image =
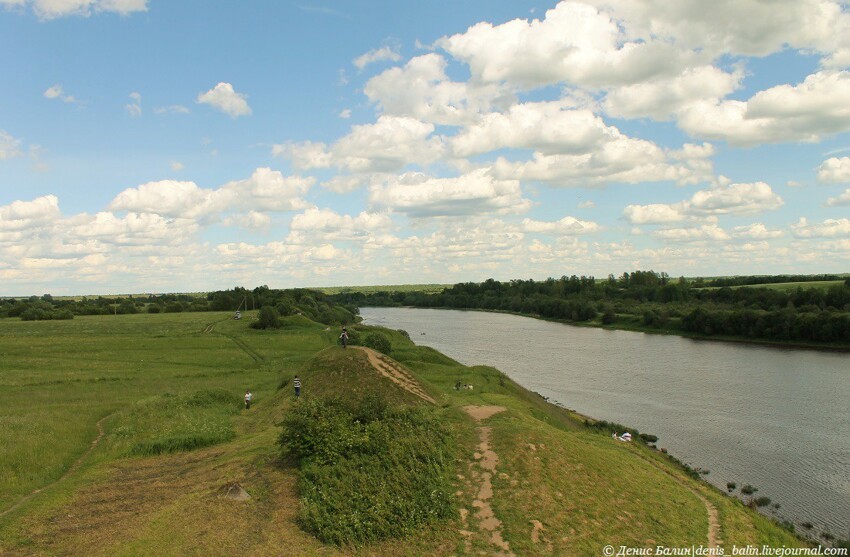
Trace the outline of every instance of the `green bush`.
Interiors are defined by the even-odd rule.
[[[365,441],[361,425],[353,420],[351,415],[339,400],[323,401],[311,398],[306,398],[283,419],[283,432],[280,438],[281,454],[284,459],[300,465],[309,463],[320,465],[332,465],[337,463],[356,446],[362,445]]]
[[[262,307],[259,313],[259,317],[257,321],[251,323],[250,327],[257,329],[276,329],[281,327],[280,315],[275,307],[266,305]]]
[[[52,320],[70,320],[74,319],[74,314],[70,310],[66,309],[62,309],[53,313]]]
[[[25,321],[48,320],[52,319],[52,313],[40,308],[30,307],[22,312],[20,315],[21,320]]]
[[[392,351],[392,346],[389,340],[385,335],[375,332],[370,332],[365,335],[362,342],[362,345],[373,349],[384,354],[389,355]]]
[[[300,500],[298,519],[301,526],[324,542],[340,545],[360,544],[406,535],[428,522],[453,517],[449,463],[453,462],[454,443],[449,431],[431,408],[388,407],[386,401],[376,395],[367,397],[354,408],[336,400],[303,399],[284,419],[280,442],[282,455],[300,466],[299,494]]]

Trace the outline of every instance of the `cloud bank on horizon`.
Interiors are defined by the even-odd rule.
[[[456,282],[585,274],[600,276],[639,268],[683,275],[849,272],[850,256],[850,6],[845,0],[720,0],[708,11],[700,0],[569,0],[553,3],[483,1],[443,13],[435,6],[394,6],[368,2],[357,12],[267,0],[225,7],[194,0],[175,4],[157,0],[0,0],[0,36],[25,47],[0,54],[0,69],[18,77],[0,92],[0,295],[199,291],[243,285],[290,286]]]

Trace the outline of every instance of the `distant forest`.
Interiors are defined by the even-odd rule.
[[[0,317],[17,317],[23,320],[71,319],[79,315],[92,315],[252,310],[266,307],[281,316],[299,314],[325,324],[346,324],[355,322],[359,306],[402,306],[505,311],[563,321],[638,330],[751,339],[784,343],[800,343],[850,347],[850,278],[837,275],[794,275],[675,279],[664,273],[637,270],[599,280],[591,276],[551,278],[541,281],[519,279],[503,282],[489,279],[481,283],[459,283],[439,291],[425,290],[375,291],[373,286],[358,292],[357,288],[341,288],[339,293],[330,295],[311,289],[276,290],[264,285],[250,290],[241,287],[199,295],[171,294],[112,297],[55,298],[50,295],[0,299]],[[804,283],[780,288],[762,285]]]
[[[708,336],[738,337],[787,343],[808,343],[850,346],[850,278],[836,275],[782,276],[760,276],[689,280],[684,278],[672,279],[665,273],[650,271],[629,272],[599,280],[591,276],[551,278],[543,281],[525,280],[498,281],[490,279],[482,283],[459,283],[436,294],[409,292],[343,292],[330,297],[347,306],[402,306],[506,311],[564,321],[642,330],[652,330]],[[786,282],[812,282],[811,286],[783,289],[758,286]],[[823,281],[834,281],[833,285],[824,286]]]
[[[21,299],[0,299],[0,317],[19,317],[23,320],[51,320],[72,319],[78,315],[95,315],[216,311],[259,310],[264,307],[274,309],[276,314],[284,316],[301,314],[315,321],[328,324],[353,323],[357,311],[355,307],[345,308],[331,300],[328,296],[318,291],[306,289],[271,289],[267,286],[261,286],[250,290],[240,287],[229,290],[211,292],[203,295],[176,294],[144,295],[113,297],[84,297],[80,299],[56,298],[48,294]]]

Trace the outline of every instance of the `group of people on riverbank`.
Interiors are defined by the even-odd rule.
[[[295,375],[293,382],[295,397],[299,398],[300,396],[302,384],[300,379],[298,375]],[[244,399],[245,409],[249,411],[253,399],[253,395],[250,389],[245,391]]]
[[[296,399],[300,397],[302,384],[298,375],[294,375],[293,384]],[[346,348],[349,340],[349,335],[346,328],[344,327],[339,337],[341,343],[343,348]],[[250,390],[246,390],[244,397],[245,410],[249,410],[253,399],[253,395]]]

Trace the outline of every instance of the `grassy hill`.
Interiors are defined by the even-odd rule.
[[[368,352],[335,346],[336,331],[299,317],[286,318],[282,330],[258,331],[224,313],[81,317],[63,322],[0,321],[0,525],[0,555],[475,555],[479,554],[552,555],[599,555],[605,545],[649,546],[738,545],[801,546],[804,542],[741,503],[692,478],[666,455],[640,444],[615,441],[608,433],[585,427],[583,419],[525,390],[491,367],[466,367],[428,348],[418,347],[397,331],[384,331],[392,343],[391,358],[382,358],[383,375]],[[450,514],[426,520],[404,536],[361,544],[325,544],[305,530],[305,469],[281,458],[280,426],[311,402],[334,400],[353,409],[376,394],[391,408],[420,412],[443,433],[441,477],[450,497]],[[349,445],[363,447],[363,490],[404,498],[406,490],[379,490],[377,466],[404,482],[405,459],[383,458],[378,432],[393,432],[394,421],[380,429],[356,429],[374,434]],[[296,373],[303,381],[302,399],[296,401],[290,381]],[[241,407],[241,394],[250,387],[256,403],[247,411]],[[391,377],[394,373],[416,381],[420,395]],[[337,470],[339,485],[354,485],[343,466]],[[475,388],[455,391],[457,381]]]

